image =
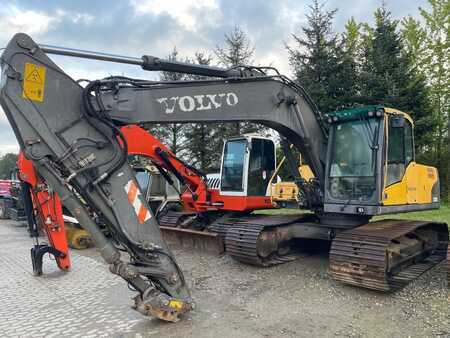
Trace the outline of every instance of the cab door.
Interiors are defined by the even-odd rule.
[[[237,139],[230,139],[225,142],[222,158],[220,194],[223,195],[242,196],[246,196],[247,192],[247,173],[249,148],[247,138],[239,138]]]
[[[387,127],[387,133],[386,137],[387,149],[387,154],[385,162],[385,188],[383,196],[384,201],[384,205],[389,205],[412,204],[417,203],[417,193],[418,177],[415,173],[414,149],[413,134],[413,128],[411,122],[402,116],[396,115],[389,115],[386,117]]]
[[[248,181],[247,196],[266,196],[267,192],[267,188],[275,169],[275,145],[271,139],[253,138],[251,140],[248,174]]]

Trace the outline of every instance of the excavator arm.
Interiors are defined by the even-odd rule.
[[[57,266],[62,270],[69,270],[71,266],[68,244],[66,236],[61,202],[58,195],[38,176],[31,161],[27,160],[21,151],[17,160],[18,176],[22,183],[22,193],[25,210],[29,226],[30,235],[36,238],[36,243],[31,250],[31,257],[34,275],[42,275],[43,255],[47,253],[52,254],[55,258]],[[39,244],[37,240],[39,228],[44,230],[47,236],[49,244]]]
[[[206,176],[196,169],[175,156],[175,154],[150,133],[144,129],[136,125],[128,125],[121,128],[121,131],[127,141],[129,155],[141,155],[151,159],[151,160],[158,168],[166,170],[171,173],[184,185],[185,185],[193,200],[199,200],[203,201],[207,200],[207,187]],[[166,176],[170,183],[171,178]]]
[[[247,77],[172,83],[133,80],[117,77],[94,82],[85,90],[95,92],[95,98],[91,95],[93,114],[105,114],[117,124],[141,123],[146,122],[152,123],[225,122],[234,122],[243,121],[259,123],[276,130],[298,148],[311,168],[320,185],[324,185],[326,148],[326,135],[319,116],[306,93],[283,76],[261,76]]]
[[[179,315],[190,310],[193,304],[181,270],[163,239],[156,220],[139,188],[133,173],[127,162],[127,147],[122,133],[109,119],[90,115],[83,103],[88,99],[83,88],[60,69],[48,57],[29,37],[18,33],[10,42],[2,56],[2,81],[0,102],[15,133],[25,157],[31,161],[39,174],[60,197],[62,202],[69,210],[92,235],[94,241],[103,258],[110,266],[111,272],[119,275],[138,292],[135,301],[136,309],[142,313],[170,321],[177,321]],[[87,206],[93,209],[105,222],[117,243],[107,239],[89,215]],[[121,257],[120,250],[126,250],[131,258],[127,261]]]

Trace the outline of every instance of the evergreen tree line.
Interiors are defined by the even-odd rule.
[[[289,60],[295,80],[304,87],[324,113],[344,108],[372,104],[383,104],[409,113],[415,121],[416,160],[439,167],[443,195],[450,197],[450,134],[450,82],[449,61],[450,41],[450,0],[428,0],[430,11],[419,8],[421,20],[409,16],[397,21],[384,4],[374,12],[374,25],[351,18],[346,22],[344,33],[338,33],[334,30],[333,23],[337,10],[326,10],[323,4],[317,0],[313,0],[306,16],[306,24],[293,34],[294,45],[286,45],[289,55]],[[220,163],[221,150],[224,138],[242,133],[265,130],[260,126],[248,123],[217,124],[174,124],[162,127],[152,125],[151,130],[179,156],[186,158],[191,163],[206,172],[217,170]],[[197,52],[192,59],[180,58],[175,48],[168,58],[209,65],[216,64],[227,67],[253,63],[256,50],[250,37],[237,25],[211,53]],[[178,80],[198,78],[181,74],[161,72],[161,80]]]
[[[413,117],[415,124],[415,137],[416,159],[421,162],[434,165],[438,168],[443,196],[450,200],[450,134],[450,74],[449,70],[450,34],[450,0],[428,0],[430,11],[420,8],[421,21],[409,16],[396,21],[384,4],[374,12],[375,21],[373,26],[363,22],[359,23],[353,18],[347,21],[344,33],[338,34],[333,30],[333,20],[337,10],[327,11],[318,0],[314,0],[307,15],[307,25],[301,28],[301,35],[293,34],[295,46],[287,46],[296,81],[305,87],[323,112],[361,105],[380,104],[407,112]]]
[[[347,107],[370,104],[383,104],[410,113],[415,121],[415,143],[417,160],[438,167],[443,195],[450,201],[450,116],[450,73],[449,69],[450,41],[450,0],[428,0],[430,11],[419,7],[420,21],[410,16],[396,21],[384,5],[374,12],[375,21],[373,25],[350,18],[347,22],[343,33],[338,33],[334,30],[333,23],[337,10],[328,10],[317,0],[313,0],[306,16],[306,24],[293,34],[294,44],[286,46],[294,79],[308,91],[323,113]],[[147,125],[150,130],[179,156],[205,172],[217,171],[219,169],[223,139],[248,132],[267,131],[261,126],[249,123],[237,123],[229,124],[219,123],[209,124],[197,123],[193,124]],[[237,25],[212,52],[198,52],[190,58],[180,56],[175,47],[168,59],[208,65],[212,64],[229,67],[253,63],[256,50],[250,37]],[[7,178],[15,164],[15,155],[7,154],[0,159],[0,178]],[[201,79],[201,77],[162,71],[161,80],[184,80]]]
[[[252,123],[242,122],[238,123],[203,123],[156,125],[148,125],[148,129],[175,153],[179,157],[185,159],[192,165],[205,172],[215,172],[219,170],[223,144],[223,140],[229,137],[251,132],[257,132],[263,130],[262,126]],[[192,58],[180,56],[176,46],[166,59],[173,61],[180,61],[205,65],[212,65],[215,59],[217,64],[225,68],[229,68],[241,65],[247,65],[252,63],[255,49],[247,35],[239,26],[235,26],[230,34],[226,34],[223,46],[217,45],[215,49],[209,53],[197,51]],[[201,76],[163,71],[160,75],[160,80],[165,81],[196,80],[207,79]]]

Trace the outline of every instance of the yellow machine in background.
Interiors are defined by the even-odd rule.
[[[65,228],[67,239],[68,244],[70,248],[80,250],[86,249],[94,246],[93,240],[91,234],[82,228],[81,226],[75,218],[63,214]]]
[[[271,186],[271,191],[270,195],[272,200],[274,203],[293,202],[298,202],[298,198],[299,190],[297,184],[294,182],[277,182]],[[308,165],[300,165],[298,169],[299,171],[300,177],[308,181],[314,177],[313,173]],[[277,174],[279,169],[278,167],[276,172]],[[282,161],[284,162],[284,157]]]
[[[280,182],[272,183],[279,173],[282,167],[286,161],[286,157],[284,156],[276,168],[270,180],[269,184],[270,192],[270,196],[273,203],[280,206],[287,206],[287,204],[294,202],[295,208],[298,204],[299,198],[299,190],[298,185],[294,182]],[[300,177],[306,181],[308,181],[315,177],[311,169],[308,165],[302,163],[301,154],[299,160],[300,166],[299,164],[298,170]]]

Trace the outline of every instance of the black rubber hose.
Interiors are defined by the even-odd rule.
[[[35,219],[33,209],[34,211],[31,195],[31,186],[30,184],[25,182],[21,182],[21,193],[22,201],[24,205],[24,209],[27,220],[28,226],[28,230],[31,237],[38,237],[38,227],[37,223]]]

